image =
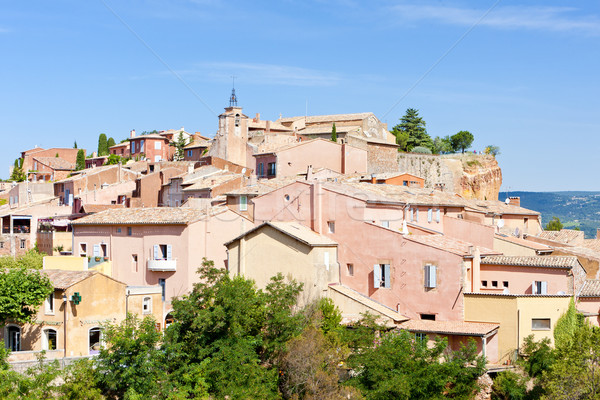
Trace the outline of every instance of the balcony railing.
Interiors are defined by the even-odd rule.
[[[151,271],[176,271],[177,261],[176,259],[148,259],[148,269]]]

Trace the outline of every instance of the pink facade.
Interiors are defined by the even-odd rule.
[[[169,146],[169,140],[165,137],[158,135],[141,135],[143,136],[134,137],[129,139],[130,143],[130,155],[133,159],[137,157],[147,159],[152,162],[167,161],[172,158],[173,147]]]
[[[570,269],[554,268],[527,267],[521,266],[485,265],[482,261],[480,275],[480,292],[485,293],[503,293],[506,287],[508,293],[513,294],[535,294],[532,285],[536,282],[545,282],[547,294],[573,294],[573,280],[570,276]]]
[[[485,247],[490,249],[494,248],[494,239],[495,227],[486,225],[453,217],[447,215],[443,217],[444,228],[443,230],[445,235],[472,243],[475,245]]]

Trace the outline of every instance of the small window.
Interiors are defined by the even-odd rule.
[[[45,329],[44,332],[43,340],[42,344],[43,350],[56,350],[57,348],[57,334],[56,330],[52,329]]]
[[[171,260],[172,258],[172,246],[170,245],[164,244],[154,245],[154,259],[157,260]]]
[[[121,227],[118,227],[116,230],[117,233],[121,233]]]
[[[158,280],[158,284],[161,286],[162,290],[162,300],[165,301],[166,295],[166,280],[163,278],[159,278]]]
[[[80,247],[79,254],[81,257],[86,257],[87,255],[87,243],[80,243]]]
[[[160,150],[161,148],[161,143],[160,141],[156,141],[155,144],[155,150]]]
[[[428,288],[433,288],[437,287],[437,267],[434,265],[426,264],[424,270],[424,275],[425,273],[424,279],[425,287]]]
[[[328,233],[335,233],[335,222],[333,221],[329,221],[328,224]]]
[[[354,275],[354,271],[353,264],[347,264],[347,274],[348,276],[352,276]]]
[[[133,254],[131,255],[132,267],[132,271],[134,272],[138,272],[138,256],[137,254]]]
[[[382,227],[389,228],[390,224],[389,221],[381,221],[381,225]]]
[[[391,269],[389,264],[374,264],[374,288],[391,288]]]
[[[491,285],[493,288],[497,288],[498,286],[498,281],[491,281]]]
[[[26,247],[26,241],[25,239],[21,239],[20,242],[20,249],[25,249]]]
[[[543,281],[535,281],[533,282],[532,283],[532,294],[544,295],[547,294],[547,282]]]
[[[420,314],[421,321],[422,320],[428,320],[435,321],[436,319],[436,318],[435,314]]]
[[[268,175],[271,176],[275,176],[276,174],[276,164],[274,163],[268,163]]]
[[[152,311],[152,301],[151,297],[145,297],[143,298],[142,309],[142,313],[145,314],[150,314]]]
[[[240,196],[240,203],[239,210],[242,211],[247,211],[247,196],[243,195],[244,196]]]
[[[193,153],[193,150],[187,150],[187,155],[188,157],[192,157]]]
[[[544,318],[542,319],[532,319],[532,330],[550,330],[551,328],[551,320],[548,318]]]
[[[418,332],[416,333],[415,334],[415,340],[422,343],[427,341],[427,334],[422,332]]]
[[[127,227],[127,236],[132,236],[132,227]]]
[[[482,280],[481,282],[481,286],[483,287],[487,287],[488,285],[488,281],[486,280]]]
[[[408,213],[410,222],[413,222],[414,221],[414,217],[413,210],[410,208],[408,208]]]
[[[45,314],[49,314],[52,315],[55,313],[54,310],[54,293],[52,293],[46,298],[45,303]]]
[[[509,282],[507,281],[503,281],[503,288],[509,288]]]
[[[4,247],[4,242],[0,242],[0,249],[3,249]]]

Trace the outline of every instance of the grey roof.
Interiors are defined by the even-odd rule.
[[[489,256],[482,259],[480,264],[493,265],[516,266],[552,268],[563,268],[570,269],[574,267],[579,263],[577,257],[573,256],[552,256]]]

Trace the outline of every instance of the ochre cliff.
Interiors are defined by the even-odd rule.
[[[434,155],[399,153],[398,158],[399,170],[407,172],[424,178],[426,187],[430,188],[441,187],[446,191],[457,192],[466,198],[483,199],[497,199],[502,182],[502,173],[495,158],[489,155],[477,155],[470,153],[439,156]]]

